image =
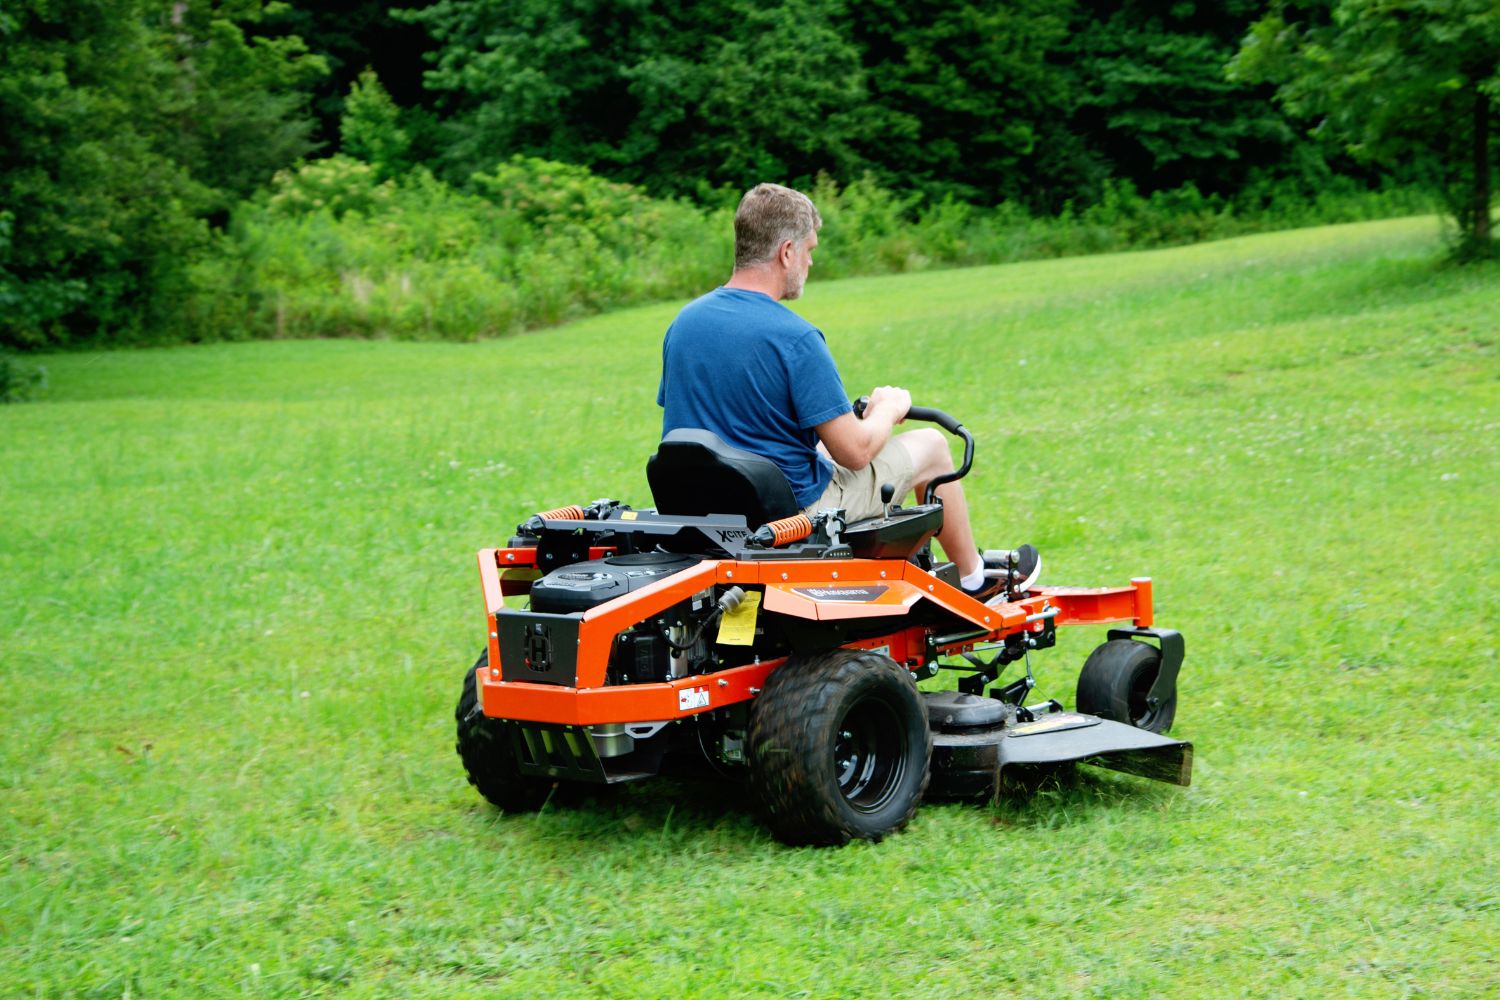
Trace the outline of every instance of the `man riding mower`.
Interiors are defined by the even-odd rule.
[[[1191,773],[1192,745],[1168,738],[1184,648],[1180,633],[1154,626],[1153,582],[1144,576],[1114,587],[1041,586],[1026,578],[1018,552],[994,560],[999,590],[985,601],[964,592],[954,563],[937,560],[931,542],[944,525],[939,477],[927,483],[921,502],[901,508],[887,488],[878,514],[852,521],[837,507],[803,514],[783,473],[772,461],[725,444],[709,431],[685,428],[668,432],[646,468],[655,506],[643,510],[609,499],[529,516],[506,546],[479,551],[489,644],[465,678],[457,713],[459,753],[473,785],[505,812],[538,809],[556,789],[630,782],[673,771],[747,782],[760,815],[777,838],[788,844],[842,844],[853,838],[876,839],[905,825],[925,795],[979,800],[996,793],[1007,767],[1079,761],[1186,786]],[[1077,680],[1073,710],[1034,695],[1030,653],[1053,646],[1060,626],[1118,623],[1087,659]],[[949,481],[964,478],[973,463],[975,439],[963,425],[942,411],[912,407],[907,418],[935,423],[963,441],[963,459]],[[921,690],[917,685],[942,673],[958,674],[955,690]],[[506,596],[528,595],[525,608],[506,606]],[[1016,663],[1024,672],[1001,681]]]

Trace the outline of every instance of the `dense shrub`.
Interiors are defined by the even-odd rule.
[[[651,198],[635,187],[606,180],[581,167],[520,156],[473,175],[460,190],[419,169],[388,181],[361,161],[337,155],[278,175],[270,193],[239,210],[211,253],[192,268],[193,294],[172,337],[190,340],[347,336],[461,340],[495,336],[623,306],[699,295],[728,277],[732,255],[732,206],[707,209],[678,201]],[[826,277],[889,273],[1176,244],[1277,227],[1413,212],[1425,206],[1407,193],[1334,192],[1315,202],[1270,196],[1239,204],[1188,187],[1142,196],[1127,182],[1107,186],[1100,202],[1053,218],[1035,218],[1013,204],[985,210],[949,199],[934,203],[891,193],[868,176],[844,187],[822,178],[810,191],[825,220],[817,272]]]
[[[454,189],[419,169],[396,181],[379,181],[371,167],[336,156],[278,176],[274,189],[261,203],[241,207],[215,255],[199,264],[193,276],[199,290],[181,333],[188,339],[330,336],[472,339],[555,323],[598,310],[685,294],[724,277],[730,239],[728,219],[681,203],[647,198],[636,189],[602,180],[582,168],[520,157],[473,176],[467,190]]]

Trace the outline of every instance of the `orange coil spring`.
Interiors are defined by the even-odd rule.
[[[772,531],[774,546],[780,546],[806,538],[812,533],[812,523],[809,517],[803,513],[769,523],[764,526]]]
[[[543,520],[583,520],[585,516],[584,510],[579,505],[570,505],[540,513],[534,516]]]

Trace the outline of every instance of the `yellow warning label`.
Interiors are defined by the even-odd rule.
[[[634,520],[638,519],[638,513],[634,511],[621,512],[621,520]]]
[[[755,636],[755,628],[761,593],[752,591],[746,593],[743,600],[733,612],[725,612],[721,619],[718,633],[717,644],[752,646]]]
[[[1011,726],[1010,733],[1014,736],[1022,736],[1045,732],[1087,727],[1098,724],[1098,720],[1073,713],[1066,712],[1042,717],[1031,722]]]

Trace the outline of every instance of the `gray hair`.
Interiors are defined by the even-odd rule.
[[[761,183],[744,195],[734,216],[736,269],[763,264],[773,259],[778,248],[785,240],[806,241],[823,223],[816,208],[806,195],[778,184]]]

